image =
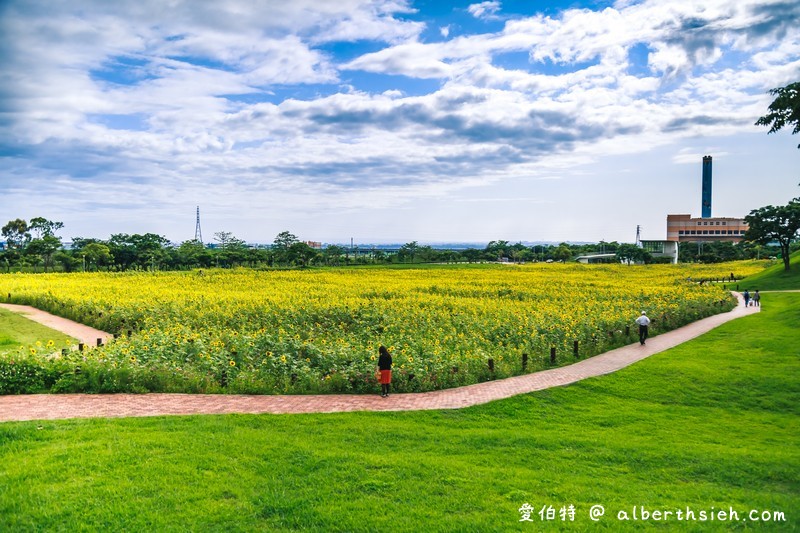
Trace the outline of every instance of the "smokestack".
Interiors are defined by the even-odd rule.
[[[712,156],[703,156],[702,177],[702,218],[710,218],[711,216],[712,177]]]

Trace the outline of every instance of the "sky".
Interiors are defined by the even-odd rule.
[[[800,137],[754,125],[773,99],[767,91],[800,80],[800,4],[795,0],[577,0],[573,1],[251,0],[4,0],[0,2],[0,223],[39,216],[64,223],[60,236],[106,238],[115,233],[157,233],[177,243],[194,238],[198,205],[204,242],[223,230],[249,242],[269,243],[285,229],[303,240],[333,243],[420,243],[511,241],[633,242],[639,225],[644,239],[665,239],[667,213],[699,215],[703,155],[713,156],[713,216],[741,217],[764,205],[782,205],[800,194]]]

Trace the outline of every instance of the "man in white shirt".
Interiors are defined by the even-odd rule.
[[[648,327],[650,323],[650,319],[646,316],[646,312],[642,311],[640,316],[635,320],[639,327],[639,339],[641,345],[645,345],[645,341],[648,335]]]

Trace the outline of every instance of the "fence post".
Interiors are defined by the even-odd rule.
[[[83,343],[79,343],[78,346],[78,350],[82,352],[84,348],[84,344]]]
[[[493,358],[489,358],[487,362],[488,364],[489,371],[493,373],[494,371],[494,362]]]
[[[522,370],[525,371],[527,367],[528,359],[528,355],[527,353],[523,353],[522,356]]]
[[[579,357],[579,342],[578,340],[574,340],[573,345],[573,349],[574,357],[577,358]]]
[[[550,362],[553,364],[555,364],[556,360],[556,349],[555,347],[551,347],[550,352]]]
[[[97,338],[96,340],[96,344],[98,347],[102,346],[102,338]]]

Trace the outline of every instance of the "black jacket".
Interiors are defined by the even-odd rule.
[[[378,361],[378,366],[380,370],[391,370],[392,364],[392,359],[391,355],[387,354],[380,354]]]

